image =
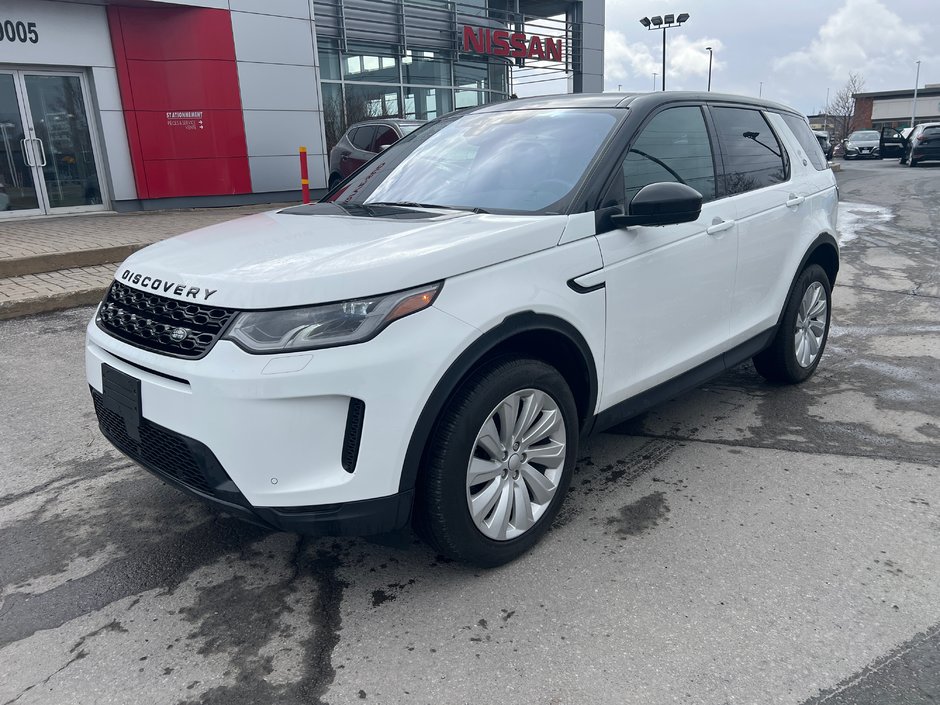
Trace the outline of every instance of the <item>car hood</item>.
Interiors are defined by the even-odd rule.
[[[432,282],[556,246],[568,219],[562,215],[529,216],[478,214],[460,211],[397,211],[396,217],[354,217],[331,205],[325,212],[301,215],[275,211],[250,216],[194,231],[148,246],[125,260],[114,277],[135,288],[144,289],[171,298],[232,308],[251,309],[303,305],[376,295]]]

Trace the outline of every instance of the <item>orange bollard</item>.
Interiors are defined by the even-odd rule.
[[[302,202],[306,204],[310,203],[310,195],[307,158],[307,149],[304,145],[299,148],[300,158],[301,188],[302,194]]]

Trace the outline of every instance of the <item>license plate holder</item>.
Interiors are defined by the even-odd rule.
[[[128,435],[135,441],[140,441],[139,427],[142,418],[141,409],[141,384],[140,380],[102,362],[101,370],[102,376],[102,401],[105,408],[121,417],[124,421]]]

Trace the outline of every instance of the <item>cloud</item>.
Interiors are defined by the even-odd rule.
[[[809,45],[775,60],[773,66],[776,71],[812,70],[824,73],[832,79],[844,79],[852,71],[864,75],[877,75],[887,71],[896,71],[899,66],[911,61],[912,51],[922,44],[921,31],[914,22],[905,21],[878,0],[846,0],[845,4],[827,19]]]
[[[623,32],[609,29],[605,32],[605,83],[608,89],[616,89],[616,85],[622,85],[625,90],[649,90],[652,85],[652,73],[662,73],[661,35],[655,34],[657,42],[628,42]],[[704,48],[710,45],[715,53],[713,64],[713,73],[723,69],[724,63],[717,57],[723,47],[722,41],[714,38],[691,38],[687,35],[669,33],[667,37],[667,88],[679,87],[683,80],[693,77],[705,77],[708,72],[708,53]]]

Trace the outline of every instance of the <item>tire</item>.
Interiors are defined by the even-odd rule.
[[[444,556],[483,567],[493,567],[512,561],[530,549],[550,527],[567,491],[577,456],[579,424],[574,398],[564,378],[556,369],[541,361],[524,358],[502,358],[483,366],[462,384],[444,410],[430,439],[418,484],[415,511],[415,528],[421,536]],[[550,430],[543,438],[525,442],[526,432]],[[522,425],[517,434],[500,422],[504,417]],[[523,462],[537,450],[540,455],[539,462]],[[480,506],[476,520],[471,513],[471,501]],[[471,466],[481,481],[471,485]],[[500,425],[508,429],[506,434],[500,433]],[[519,406],[506,403],[515,398]]]
[[[813,264],[806,267],[798,278],[785,307],[779,328],[770,346],[752,358],[756,369],[768,381],[787,384],[802,383],[814,373],[825,350],[831,320],[831,286],[827,274],[819,265]],[[810,315],[807,322],[802,324],[804,296],[810,306]],[[818,299],[813,297],[817,292],[824,295],[824,311],[817,310]],[[802,338],[806,347],[798,345]],[[811,355],[815,341],[816,353]]]

